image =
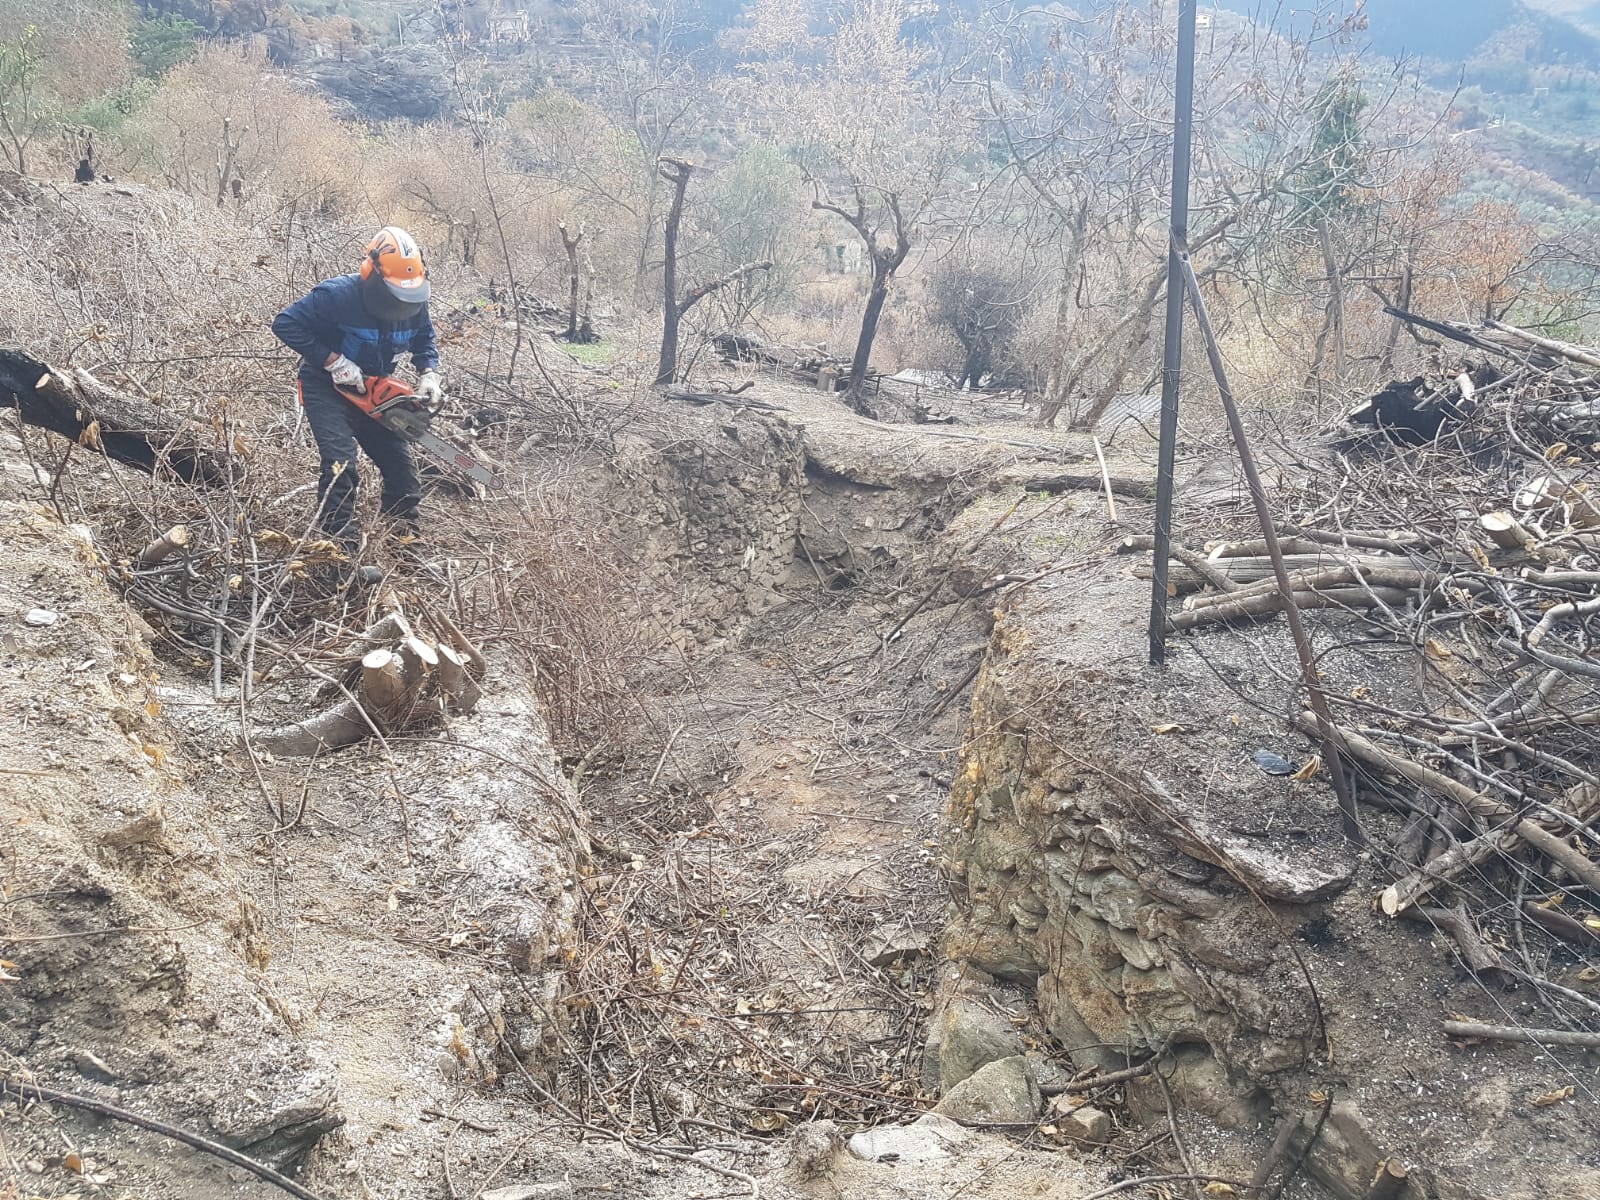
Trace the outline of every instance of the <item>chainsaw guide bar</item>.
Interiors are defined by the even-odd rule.
[[[417,400],[413,387],[402,380],[388,376],[372,376],[365,379],[365,391],[357,392],[342,388],[336,389],[360,410],[407,441],[416,445],[436,461],[487,487],[496,486],[496,475],[463,450],[432,432],[431,424],[436,413]]]

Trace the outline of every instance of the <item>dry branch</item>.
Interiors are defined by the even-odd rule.
[[[10,1078],[0,1078],[0,1096],[11,1095],[23,1103],[40,1101],[75,1108],[127,1123],[182,1143],[244,1170],[302,1200],[320,1200],[315,1194],[270,1168],[230,1148],[186,1130],[98,1100]]]
[[[1440,883],[1447,882],[1466,868],[1514,846],[1519,838],[1563,867],[1576,879],[1600,893],[1600,866],[1530,819],[1516,815],[1507,805],[1408,758],[1387,751],[1354,731],[1340,728],[1335,731],[1349,753],[1386,772],[1446,796],[1477,816],[1509,823],[1509,827],[1492,832],[1470,842],[1460,843],[1438,858],[1386,888],[1380,897],[1380,906],[1387,915],[1396,916]],[[1314,733],[1317,726],[1303,713],[1295,722],[1305,732]]]
[[[1600,1032],[1531,1029],[1518,1026],[1500,1026],[1447,1019],[1442,1026],[1447,1036],[1501,1041],[1600,1048]]]
[[[160,537],[146,545],[136,557],[135,562],[141,566],[150,566],[157,565],[166,560],[179,550],[187,548],[191,541],[191,533],[186,525],[178,524],[169,529]]]

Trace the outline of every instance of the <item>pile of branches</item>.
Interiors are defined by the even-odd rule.
[[[317,713],[280,727],[244,732],[253,748],[281,755],[312,756],[384,735],[439,714],[470,712],[477,702],[488,661],[446,612],[427,610],[420,624],[403,611],[399,598],[386,587],[371,601],[382,615],[340,651],[329,651],[324,643],[340,641],[340,631],[358,597],[346,586],[351,566],[334,543],[308,537],[296,539],[269,529],[253,530],[230,546],[205,546],[187,525],[175,525],[131,557],[111,565],[109,574],[130,601],[160,621],[168,638],[194,652],[196,664],[211,663],[215,698],[221,698],[224,677],[237,674],[244,703],[272,674],[255,668],[260,647],[277,667],[308,672],[323,681],[323,694],[342,697]]]
[[[1600,973],[1583,962],[1600,954],[1600,624],[1600,352],[1500,324],[1469,328],[1400,315],[1444,342],[1429,375],[1388,385],[1350,415],[1351,425],[1329,471],[1296,495],[1293,517],[1277,524],[1291,594],[1299,609],[1337,609],[1361,631],[1346,645],[1400,643],[1418,650],[1416,681],[1386,689],[1384,681],[1339,678],[1324,689],[1335,723],[1324,731],[1309,712],[1293,718],[1307,735],[1331,741],[1355,774],[1361,800],[1397,813],[1392,836],[1374,841],[1393,878],[1377,899],[1383,912],[1429,921],[1457,943],[1461,959],[1481,980],[1533,985],[1557,1028],[1542,1031],[1508,1027],[1485,1036],[1600,1046]],[[1197,550],[1174,545],[1169,575],[1182,605],[1168,620],[1179,631],[1267,620],[1287,606],[1263,541],[1222,541]],[[1149,550],[1148,539],[1129,539],[1124,550]],[[1451,359],[1464,344],[1473,356]]]

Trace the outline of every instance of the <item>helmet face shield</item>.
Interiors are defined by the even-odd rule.
[[[363,301],[369,312],[379,320],[394,321],[409,319],[420,313],[427,299],[428,291],[425,280],[421,289],[399,289],[375,273],[362,278],[361,288]]]
[[[431,289],[428,279],[424,277],[416,280],[394,281],[384,278],[383,283],[396,302],[414,305],[418,309],[429,300]]]

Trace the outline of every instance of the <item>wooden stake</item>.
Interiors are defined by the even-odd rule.
[[[1109,518],[1112,524],[1119,524],[1109,472],[1101,443],[1098,436],[1093,436],[1093,443],[1099,464]]]

